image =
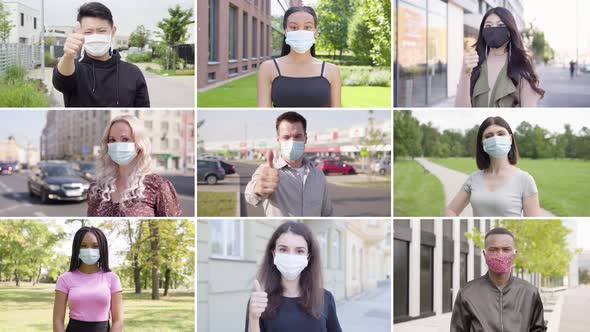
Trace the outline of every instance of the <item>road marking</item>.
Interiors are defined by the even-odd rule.
[[[47,217],[47,215],[41,212],[34,212],[33,214],[38,217]]]
[[[0,186],[4,191],[9,192],[13,192],[13,189],[4,183],[2,182],[0,182]]]

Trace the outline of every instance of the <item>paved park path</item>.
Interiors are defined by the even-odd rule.
[[[468,178],[468,174],[456,171],[432,162],[424,158],[416,158],[416,161],[432,174],[437,177],[443,186],[443,188],[445,199],[445,206],[447,206],[463,185]],[[464,217],[473,217],[473,213],[470,203],[459,216]],[[547,210],[541,209],[542,216],[547,217],[553,217],[554,215]]]

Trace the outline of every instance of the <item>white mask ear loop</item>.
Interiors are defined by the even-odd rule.
[[[85,50],[83,45],[82,48],[80,57],[79,62],[81,62],[84,57],[85,53]]]

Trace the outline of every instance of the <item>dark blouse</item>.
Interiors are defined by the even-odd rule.
[[[87,215],[91,217],[175,217],[180,216],[181,212],[180,206],[176,191],[170,181],[156,174],[149,174],[144,179],[145,190],[144,191],[144,197],[141,201],[135,200],[126,203],[125,208],[119,203],[113,203],[112,201],[102,202],[100,195],[92,195],[92,190],[96,183],[93,183],[88,191],[88,206]]]
[[[271,319],[260,318],[260,332],[299,332],[303,331],[308,332],[343,332],[339,323],[336,311],[336,305],[333,296],[329,291],[325,290],[324,297],[324,308],[320,318],[317,319],[303,311],[297,302],[299,298],[291,298],[283,297],[283,302],[278,309],[275,317]],[[248,332],[248,314],[247,312],[245,331]]]

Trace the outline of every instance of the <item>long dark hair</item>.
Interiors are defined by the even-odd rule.
[[[283,288],[281,284],[281,274],[274,264],[274,259],[273,252],[275,249],[277,239],[283,234],[289,232],[303,237],[307,243],[309,256],[307,267],[302,271],[299,281],[301,289],[301,295],[298,301],[299,306],[307,313],[318,320],[323,312],[324,298],[323,279],[322,275],[320,253],[319,245],[309,228],[305,224],[292,221],[288,221],[279,226],[272,235],[266,247],[263,259],[258,274],[258,279],[264,289],[268,294],[268,306],[263,314],[263,317],[272,318],[276,315],[277,310],[284,300],[283,295]]]
[[[288,17],[292,14],[298,12],[305,12],[313,16],[314,20],[314,27],[318,28],[317,27],[318,20],[315,11],[312,7],[306,6],[295,6],[291,7],[285,12],[283,20],[283,30],[285,31],[287,27]],[[284,34],[283,39],[281,55],[282,57],[290,53],[291,48],[286,42],[286,37]],[[315,48],[315,43],[311,48],[310,53],[311,51],[311,56],[316,57]]]
[[[471,76],[470,95],[473,95],[474,87],[480,75],[481,70],[481,66],[487,58],[487,45],[483,37],[483,31],[486,19],[492,14],[497,14],[509,30],[510,40],[507,46],[507,50],[509,53],[507,69],[507,75],[518,89],[521,77],[525,79],[529,82],[532,89],[543,98],[545,91],[539,87],[539,79],[533,67],[532,60],[525,48],[514,17],[509,10],[503,7],[496,7],[491,9],[486,13],[481,21],[478,38],[474,46],[479,57],[478,65],[474,68]],[[516,106],[521,103],[516,97],[512,106]]]
[[[72,245],[72,253],[70,261],[70,266],[69,271],[73,272],[79,268],[82,263],[79,257],[80,247],[83,239],[86,234],[90,232],[96,237],[99,247],[100,257],[98,263],[100,269],[105,272],[110,272],[108,261],[108,243],[106,237],[103,232],[99,229],[94,227],[81,227],[75,234]]]
[[[512,137],[512,141],[511,148],[507,156],[510,164],[515,165],[519,158],[519,154],[517,144],[511,128],[509,124],[500,116],[494,117],[489,117],[484,120],[481,124],[478,131],[477,135],[476,150],[476,162],[479,170],[483,170],[489,168],[490,164],[490,156],[484,151],[482,142],[483,138],[483,133],[489,126],[493,125],[497,125],[505,128]]]

